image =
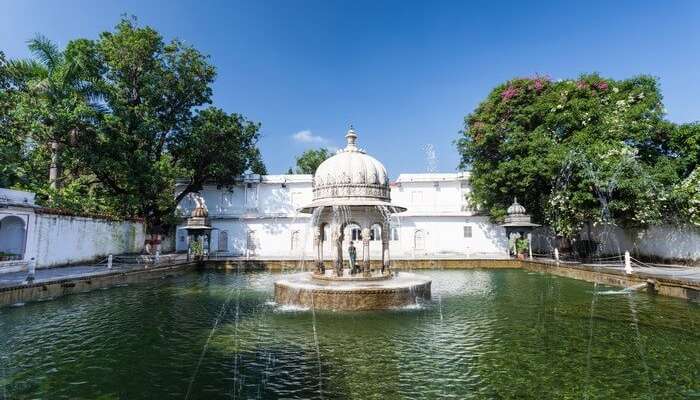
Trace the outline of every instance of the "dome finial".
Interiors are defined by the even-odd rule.
[[[517,198],[518,197],[514,196],[514,200],[510,207],[508,207],[507,212],[508,215],[523,215],[527,212],[526,211],[524,207],[518,203]]]
[[[350,126],[345,136],[347,141],[346,151],[347,150],[355,150],[357,149],[356,142],[358,136],[355,131],[352,124],[350,124]]]

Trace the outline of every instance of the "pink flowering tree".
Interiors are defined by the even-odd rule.
[[[700,129],[695,125],[678,126],[664,119],[662,97],[655,79],[646,75],[618,81],[592,74],[582,76],[575,80],[554,81],[545,76],[512,79],[496,87],[474,111],[465,117],[463,130],[456,143],[461,156],[460,168],[472,170],[473,199],[495,220],[502,220],[515,195],[537,222],[553,226],[560,234],[571,236],[587,223],[608,222],[621,225],[642,227],[680,217],[690,195],[673,195],[698,164],[697,156],[700,152]]]

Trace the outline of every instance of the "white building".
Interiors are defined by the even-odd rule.
[[[223,187],[208,185],[200,192],[208,209],[212,230],[211,254],[265,258],[308,259],[313,257],[310,215],[301,213],[296,210],[312,201],[312,175],[247,175],[240,178],[234,185]],[[408,210],[391,218],[390,247],[391,258],[430,258],[443,257],[466,258],[491,258],[507,256],[507,239],[503,228],[490,222],[487,216],[478,214],[468,203],[470,188],[468,183],[469,173],[425,173],[421,174],[401,174],[396,181],[391,183],[391,202]],[[372,259],[381,259],[380,232],[373,232],[373,239],[370,249]],[[185,252],[188,246],[186,230],[177,229],[176,250]],[[346,241],[355,239],[360,247],[359,227],[347,226],[345,234]],[[181,215],[188,216],[194,206],[194,201],[189,197],[180,204]],[[330,243],[323,250],[324,258],[331,259]]]

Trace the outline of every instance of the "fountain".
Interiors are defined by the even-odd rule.
[[[391,269],[389,249],[390,215],[405,211],[405,208],[391,204],[388,176],[384,165],[356,146],[357,134],[351,126],[346,135],[347,146],[323,162],[318,168],[313,179],[313,201],[298,211],[312,215],[311,222],[314,234],[314,271],[291,274],[275,282],[275,300],[277,304],[336,310],[371,310],[404,307],[430,298],[431,281],[419,275],[405,272],[397,273]],[[358,237],[362,240],[361,261],[357,263],[355,255],[357,251],[350,240],[347,264],[343,256],[343,245],[346,227],[351,224],[360,228]],[[375,269],[370,262],[370,243],[377,233],[375,226],[379,226],[382,250],[381,264]],[[323,243],[331,240],[333,259],[332,268],[326,268],[323,252]]]

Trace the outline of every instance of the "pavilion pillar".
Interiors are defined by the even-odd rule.
[[[381,269],[383,275],[386,271],[390,271],[390,258],[389,249],[390,229],[390,225],[387,221],[381,225],[381,231],[382,253],[382,265]]]
[[[366,227],[362,229],[361,233],[363,248],[363,272],[366,276],[370,274],[371,269],[370,262],[370,236],[371,236],[369,228]]]
[[[322,248],[323,243],[322,239],[321,226],[314,226],[314,247],[315,261],[317,273],[324,274]]]
[[[337,276],[342,276],[343,265],[342,252],[342,239],[343,241],[342,227],[338,224],[334,223],[331,227],[332,231],[332,239],[334,247],[335,253],[335,259],[334,266]]]

